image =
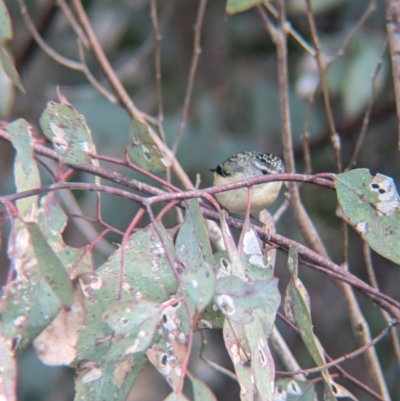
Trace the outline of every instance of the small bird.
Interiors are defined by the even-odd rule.
[[[283,162],[279,157],[273,154],[262,153],[254,151],[245,151],[231,156],[212,170],[214,173],[214,185],[221,185],[241,181],[248,178],[261,176],[269,174],[275,174],[284,173],[285,169]],[[283,182],[269,182],[252,186],[252,191],[250,213],[255,213],[259,212],[272,204],[276,200]],[[248,198],[248,189],[246,187],[236,189],[215,194],[218,202],[231,213],[246,214]]]

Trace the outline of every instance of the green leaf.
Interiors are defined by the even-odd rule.
[[[144,299],[129,299],[122,301],[118,301],[109,307],[102,316],[102,320],[109,325],[114,332],[114,337],[113,341],[119,341],[129,336],[129,346],[125,350],[125,354],[140,352],[145,351],[151,342],[160,319],[161,305]],[[135,332],[134,336],[130,335]]]
[[[243,282],[240,278],[233,276],[220,278],[217,282],[215,301],[227,318],[237,323],[245,324],[253,321],[253,313],[255,309],[260,309],[265,313],[275,313],[280,303],[280,294],[277,285],[277,279],[273,278],[268,278],[264,280],[259,280],[252,283]]]
[[[27,122],[21,118],[7,125],[7,130],[10,134],[10,138],[13,145],[16,150],[16,154],[14,164],[14,176],[17,192],[20,192],[41,187],[41,182],[39,172],[36,161],[34,158],[33,149],[31,145],[33,140],[31,128]],[[36,219],[38,196],[33,196],[26,198],[17,200],[17,206],[20,216],[26,220],[32,220]]]
[[[30,264],[29,269],[25,269],[25,276],[19,280],[13,281],[8,292],[6,300],[1,313],[1,318],[3,323],[0,327],[1,334],[7,338],[17,340],[14,349],[15,352],[21,352],[27,348],[31,343],[52,321],[58,313],[61,307],[61,303],[58,297],[54,293],[51,288],[45,281],[40,279],[37,266]],[[33,254],[29,245],[26,255],[26,259],[32,262]],[[24,262],[25,258],[21,258],[18,262]]]
[[[4,0],[0,0],[0,45],[4,45],[7,41],[11,40],[13,35],[11,18],[4,2]]]
[[[312,0],[312,11],[314,15],[325,12],[328,12],[329,10],[338,8],[341,4],[345,2],[345,0]],[[288,2],[287,7],[288,11],[290,10],[291,13],[307,13],[307,5],[305,1],[299,0],[292,0]]]
[[[152,225],[142,229],[131,235],[124,248],[124,257],[122,261],[122,248],[118,249],[107,262],[90,275],[85,275],[85,279],[81,285],[86,299],[86,315],[77,346],[78,352],[78,376],[76,380],[77,400],[82,398],[95,401],[99,399],[112,399],[118,401],[124,401],[146,360],[144,354],[140,352],[132,354],[130,347],[135,343],[131,340],[139,334],[140,328],[133,329],[129,337],[113,339],[114,333],[110,326],[101,320],[103,313],[114,304],[117,299],[123,302],[134,297],[140,300],[144,299],[160,303],[169,299],[177,290],[177,283],[166,256],[166,252]],[[174,259],[174,246],[168,233],[160,226],[164,243]],[[116,381],[112,378],[116,375],[120,379]]]
[[[57,103],[50,101],[41,116],[40,121],[40,125],[45,135],[53,142],[54,148],[57,152],[61,163],[72,164],[87,164],[91,162],[91,157],[88,153],[93,151],[93,147],[89,128],[86,123],[85,117],[77,112],[71,105]]]
[[[314,401],[316,398],[315,389],[313,384],[302,381],[297,381],[291,378],[282,378],[275,381],[274,401],[276,399],[288,401]]]
[[[243,325],[231,322],[226,319],[223,329],[223,334],[225,346],[233,363],[236,375],[241,388],[241,401],[254,401],[256,393],[252,376],[252,371],[250,363],[250,350]]]
[[[180,264],[182,267],[179,273],[185,298],[189,299],[189,304],[194,306],[193,313],[202,311],[210,302],[214,294],[216,283],[216,277],[213,266],[214,262],[212,252],[204,222],[197,198],[186,202],[187,207],[185,216],[185,220],[179,231],[176,241],[176,254]]]
[[[193,388],[194,400],[197,401],[217,401],[216,397],[214,395],[208,386],[207,386],[201,381],[191,376],[191,380]]]
[[[372,177],[367,169],[357,169],[335,176],[335,185],[339,203],[346,221],[361,234],[362,238],[366,241],[373,250],[397,264],[400,264],[400,249],[399,245],[400,241],[400,202],[395,185],[392,178],[379,174],[374,177]]]
[[[36,223],[29,222],[27,225],[29,231],[34,253],[38,261],[40,272],[44,280],[46,281],[63,304],[67,306],[71,306],[73,302],[72,284],[64,267],[57,256],[47,242],[45,237]]]
[[[83,400],[88,401],[111,400],[122,401],[126,400],[133,386],[135,379],[143,368],[145,359],[137,354],[134,356],[130,355],[120,360],[105,360],[100,364],[90,361],[82,361],[76,369],[75,386],[76,393],[74,400],[79,401]]]
[[[264,330],[261,318],[263,314],[256,310],[253,322],[244,326],[247,340],[249,345],[251,362],[252,381],[253,381],[258,393],[260,401],[268,401],[272,399],[274,388],[273,383],[275,376],[275,368],[274,361],[270,352],[267,339],[268,337]]]
[[[250,225],[242,229],[246,231],[245,232],[243,238],[243,250],[241,259],[246,271],[246,277],[249,277],[251,281],[260,279],[264,279],[268,277],[273,277],[273,263],[270,263],[272,257],[268,261],[262,251],[262,247],[261,242],[257,234]]]
[[[237,13],[245,11],[255,6],[264,2],[264,0],[228,0],[227,3],[226,10],[227,14],[231,15]]]
[[[67,217],[63,210],[54,198],[52,194],[41,198],[38,220],[38,225],[45,236],[48,243],[52,248],[68,273],[72,280],[73,279],[85,274],[93,272],[94,267],[92,254],[86,246],[79,248],[72,247],[65,244],[62,235],[67,224]]]
[[[21,165],[22,170],[27,177],[30,175],[35,166],[34,161],[34,153],[32,145],[33,138],[32,135],[31,127],[24,119],[19,119],[7,125],[7,130],[10,134],[11,142],[16,150],[18,155],[18,159]],[[17,189],[22,190],[28,189],[24,185],[23,189]]]
[[[148,359],[152,364],[164,377],[173,390],[176,390],[182,373],[182,360],[186,351],[187,353],[187,347],[182,347],[183,353],[175,347],[178,343],[166,343],[165,338],[161,338],[159,342],[154,344],[151,348],[147,350],[146,355]]]
[[[319,366],[326,364],[323,349],[318,339],[314,334],[311,316],[309,296],[306,289],[298,277],[297,274],[298,259],[296,247],[290,245],[289,252],[288,265],[291,277],[286,290],[283,307],[286,315],[291,321],[297,325],[301,337],[315,363]],[[327,400],[332,401],[336,401],[331,388],[332,380],[327,369],[322,369],[321,373],[324,380]]]
[[[0,45],[0,65],[2,69],[6,74],[11,81],[21,92],[26,93],[26,91],[20,78],[19,74],[14,65],[14,64],[6,50],[2,47]]]
[[[151,172],[163,172],[170,164],[169,160],[162,152],[151,137],[148,126],[144,123],[137,120],[133,120],[130,127],[130,143],[127,150],[130,159],[140,167]]]
[[[116,334],[129,334],[134,329],[139,328],[148,320],[155,320],[154,327],[160,318],[161,308],[160,304],[143,299],[136,299],[134,298],[122,301],[118,301],[113,304],[106,310],[102,316],[102,320],[112,328]]]

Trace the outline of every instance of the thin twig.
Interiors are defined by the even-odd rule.
[[[301,369],[291,350],[282,336],[275,325],[274,326],[270,337],[268,340],[271,345],[275,351],[278,355],[282,363],[285,368],[292,372],[300,372],[293,374],[295,379],[306,381],[305,375],[301,371]],[[276,372],[276,374],[280,374],[280,372]]]
[[[285,10],[285,5],[281,0],[279,3],[279,29],[277,29],[272,37],[277,49],[278,59],[277,67],[278,71],[279,97],[282,126],[282,133],[283,155],[287,172],[295,173],[295,167],[293,151],[292,133],[290,119],[288,68],[286,34],[284,27],[286,19]],[[297,183],[288,183],[289,197],[290,202],[296,221],[303,236],[310,247],[323,255],[328,255],[319,238],[318,234],[301,201]],[[263,17],[266,29],[269,33],[270,28]]]
[[[341,151],[340,135],[336,131],[335,124],[333,116],[325,73],[325,62],[324,62],[320,44],[313,14],[311,0],[306,0],[307,4],[307,16],[314,46],[316,50],[316,58],[322,91],[328,123],[332,145],[335,153],[336,169],[339,174],[342,170]]]
[[[60,64],[66,67],[74,70],[83,72],[86,76],[92,85],[103,95],[109,99],[113,103],[118,103],[114,95],[113,95],[97,81],[88,68],[85,62],[83,50],[81,48],[80,42],[78,42],[79,53],[81,58],[81,63],[67,58],[61,55],[48,45],[43,39],[40,35],[32,21],[26,7],[24,0],[18,0],[20,5],[21,13],[24,19],[25,24],[40,47],[47,55]]]
[[[323,369],[334,367],[339,364],[347,360],[350,360],[363,353],[369,348],[376,345],[379,341],[383,339],[388,333],[392,331],[391,329],[399,324],[399,321],[391,320],[388,324],[377,337],[373,339],[370,343],[363,346],[350,353],[348,353],[342,356],[323,365],[314,368],[304,369],[295,370],[291,372],[278,372],[282,375],[292,376],[300,374],[304,374],[307,375],[313,373],[319,372]]]
[[[287,33],[295,39],[305,51],[313,57],[315,57],[315,51],[299,33],[293,28],[292,27],[290,22],[286,20],[286,22],[284,26],[285,28],[286,33]],[[263,4],[266,9],[277,19],[279,18],[279,14],[278,12],[271,2],[264,2]]]
[[[71,69],[80,71],[84,71],[84,66],[80,63],[73,60],[67,58],[59,54],[44,41],[38,32],[34,24],[31,19],[26,6],[23,0],[18,0],[20,7],[20,11],[26,25],[28,29],[38,44],[47,55],[60,64],[66,67]]]
[[[163,100],[162,89],[161,82],[162,84],[161,65],[161,61],[160,46],[162,37],[160,33],[158,21],[157,6],[156,0],[151,0],[151,18],[153,27],[154,35],[155,58],[156,80],[157,91],[158,111],[158,119],[161,124],[164,118],[163,109]],[[163,139],[165,142],[165,137]]]
[[[172,150],[172,154],[176,155],[177,150],[185,127],[190,105],[196,72],[201,52],[201,35],[207,1],[208,0],[200,0],[199,5],[196,22],[194,29],[194,40],[192,60],[189,74],[187,88],[184,103],[181,119],[178,131],[176,135]]]
[[[304,172],[308,174],[312,174],[312,169],[310,152],[309,139],[310,137],[308,128],[310,119],[312,105],[314,100],[314,96],[310,96],[307,103],[307,107],[305,116],[303,133],[302,140],[303,156],[305,165]]]
[[[338,58],[344,56],[346,48],[347,48],[351,41],[360,30],[369,17],[376,11],[376,6],[377,0],[371,0],[368,6],[359,20],[353,27],[337,51],[335,55],[329,58],[326,63],[326,69]]]
[[[70,7],[67,3],[66,0],[56,0],[56,4],[61,8],[66,18],[75,32],[82,42],[85,47],[85,48],[89,49],[90,44],[87,37],[76,19]]]
[[[363,240],[363,251],[366,268],[370,284],[375,289],[379,290],[378,282],[375,275],[371,254],[371,250],[367,242]],[[400,348],[399,339],[395,330],[390,332],[392,344],[395,356],[400,367]],[[386,322],[388,323],[392,320],[386,311],[382,310],[381,312]]]
[[[151,0],[151,18],[153,27],[154,37],[155,59],[156,81],[157,94],[158,114],[158,124],[157,124],[159,133],[162,140],[166,143],[166,137],[163,125],[164,116],[163,107],[162,79],[161,70],[161,53],[160,46],[162,37],[161,37],[158,19],[157,6],[157,0]],[[171,180],[169,168],[167,171],[167,179],[169,183]]]
[[[90,43],[90,47],[102,70],[110,84],[116,93],[122,104],[133,118],[139,119],[141,121],[147,117],[137,108],[116,75],[112,67],[99,43],[83,7],[80,0],[72,0],[75,9],[83,29]]]
[[[253,226],[254,229],[263,241],[274,244],[279,247],[282,251],[287,252],[291,245],[297,248],[300,262],[317,270],[321,271],[358,289],[364,293],[382,308],[386,310],[396,319],[400,320],[400,303],[392,298],[373,288],[345,270],[335,264],[328,259],[314,252],[310,249],[294,241],[275,233],[270,233],[266,234],[262,227]],[[145,207],[148,211],[154,203],[154,198],[145,198],[117,188],[88,183],[64,182],[59,182],[50,186],[37,188],[10,195],[0,196],[0,203],[9,205],[13,201],[20,199],[55,191],[62,189],[80,190],[107,193],[125,198],[135,202]],[[195,191],[187,191],[186,193],[166,194],[169,199],[180,199],[184,198],[188,199],[196,197],[209,196],[208,192],[214,192],[215,188],[211,188],[207,191],[203,190]],[[208,209],[203,209],[203,215],[207,218],[216,220],[220,220],[220,213]],[[229,217],[227,220],[231,226],[239,229],[243,229],[243,222]],[[156,199],[160,201],[166,197],[160,196]]]
[[[352,156],[348,165],[346,171],[350,170],[356,163],[357,156],[360,150],[366,134],[367,129],[369,124],[371,112],[375,98],[376,90],[377,79],[378,75],[383,63],[383,59],[385,52],[386,54],[388,43],[386,39],[381,56],[378,61],[374,72],[372,76],[371,93],[365,113],[362,125]]]
[[[339,373],[341,377],[352,383],[372,396],[377,400],[382,401],[386,401],[382,397],[373,390],[348,373],[340,366],[336,364],[335,368]],[[278,317],[283,321],[296,332],[299,333],[299,329],[283,315],[279,312],[277,312]],[[328,355],[325,350],[325,356],[328,361],[334,360]]]
[[[400,82],[399,78],[400,74],[400,3],[396,0],[385,0],[386,10],[386,25],[390,51],[393,78],[395,94],[396,107],[398,122],[398,147],[400,150]]]
[[[83,68],[83,72],[84,72],[87,78],[92,85],[94,87],[105,97],[113,104],[117,104],[118,102],[117,98],[100,83],[93,75],[88,67],[86,63],[85,55],[81,40],[78,40],[78,46],[79,54]]]

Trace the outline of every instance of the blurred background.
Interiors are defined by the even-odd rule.
[[[225,14],[226,1],[214,0],[207,5],[202,33],[202,50],[186,127],[176,156],[194,183],[200,173],[202,188],[213,184],[210,170],[236,151],[253,150],[282,154],[282,148],[276,49],[255,9],[231,17]],[[341,138],[343,166],[347,166],[353,153],[375,82],[375,94],[366,135],[357,158],[356,167],[369,168],[372,174],[379,172],[399,180],[398,132],[383,2],[355,0],[314,0],[313,5],[319,37],[327,62],[341,50],[330,66],[327,78],[337,130]],[[123,159],[128,140],[130,118],[122,108],[109,102],[90,85],[83,74],[60,65],[46,55],[33,41],[23,21],[16,1],[6,0],[14,27],[14,38],[9,46],[27,93],[18,92],[0,72],[0,119],[7,122],[22,117],[39,131],[38,120],[48,100],[57,100],[56,85],[60,86],[61,93],[86,117],[99,153]],[[148,0],[95,0],[83,2],[100,42],[114,68],[136,105],[143,111],[154,116],[158,114],[153,31]],[[157,1],[160,26],[164,127],[168,143],[172,147],[179,127],[193,51],[194,28],[199,2],[192,0]],[[297,172],[305,172],[302,138],[306,130],[309,136],[312,172],[335,172],[335,163],[322,96],[308,101],[319,79],[315,62],[293,38],[288,38],[291,117]],[[342,299],[328,277],[302,266],[299,273],[310,295],[315,333],[331,357],[336,358],[357,348]],[[45,366],[37,358],[32,349],[19,358],[19,401],[73,400],[73,369]],[[343,260],[341,222],[335,215],[336,199],[333,192],[310,185],[302,185],[301,190],[304,203],[322,238],[332,260],[339,264]],[[45,40],[54,50],[73,60],[79,60],[76,36],[58,6],[51,0],[26,0],[29,13]],[[209,368],[195,356],[200,349],[197,337],[191,371],[211,387],[219,400],[238,400],[238,384]],[[147,366],[130,395],[132,401],[162,400],[169,392],[167,385],[153,367]],[[384,293],[399,299],[400,269],[392,263],[373,252],[373,261],[379,285]],[[103,219],[123,231],[134,215],[131,201],[103,196]],[[398,380],[400,374],[389,339],[385,339],[376,347],[393,400],[400,399]],[[15,192],[12,170],[13,147],[0,139],[0,195]],[[303,0],[287,0],[287,14],[292,26],[308,43],[312,43]],[[349,267],[351,272],[367,281],[361,239],[350,229],[349,244]],[[231,368],[220,332],[206,333],[208,341],[205,353],[216,362]],[[277,323],[296,357],[305,368],[313,365],[298,335],[282,323]],[[383,329],[384,322],[378,308],[362,295],[357,295],[374,337]],[[303,242],[289,209],[278,222],[277,231],[284,236]],[[363,382],[369,384],[362,357],[341,364],[347,371]],[[65,231],[65,242],[72,246],[85,246],[85,241],[72,222]],[[285,255],[278,255],[275,274],[280,278],[280,288],[284,291],[288,278]],[[6,242],[7,225],[3,229],[4,245],[0,252],[0,274],[4,283],[8,269]],[[85,214],[94,217],[92,194],[78,193],[78,201]],[[105,84],[104,77],[89,54],[86,60],[93,74]],[[339,380],[363,401],[373,399],[353,385]],[[103,165],[147,182],[144,176],[103,163]],[[284,200],[283,190],[280,199],[270,210],[275,211]],[[362,24],[357,25],[369,8],[371,12]],[[43,183],[50,183],[50,177],[43,172]],[[97,266],[104,261],[104,257],[96,255]],[[354,34],[344,48],[343,44],[354,29]],[[80,173],[75,179],[89,179]],[[120,241],[117,237],[109,236],[109,241]]]

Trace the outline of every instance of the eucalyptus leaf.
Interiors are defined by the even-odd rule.
[[[335,186],[339,203],[344,216],[347,222],[360,233],[362,237],[369,245],[376,252],[397,264],[400,264],[400,247],[398,246],[400,242],[400,200],[393,179],[384,175],[378,174],[373,178],[367,169],[356,169],[335,176]]]
[[[27,224],[31,239],[34,253],[38,261],[40,271],[43,278],[46,281],[63,304],[67,306],[71,306],[73,302],[72,284],[64,267],[57,256],[47,242],[47,241],[37,224],[32,222]]]
[[[143,299],[130,299],[122,301],[118,301],[110,306],[102,315],[102,320],[109,325],[114,332],[113,342],[119,342],[128,337],[130,341],[123,341],[128,344],[124,351],[125,354],[131,354],[146,350],[152,340],[160,319],[161,307],[159,304]]]
[[[263,0],[229,0],[227,1],[226,10],[227,14],[231,15],[237,13],[245,11],[259,4],[263,4]]]
[[[315,401],[316,397],[314,385],[305,381],[297,381],[292,378],[282,378],[275,381],[274,401]]]
[[[121,334],[125,335],[130,333],[134,329],[141,327],[147,320],[155,321],[155,327],[160,317],[161,309],[160,304],[143,299],[137,299],[133,298],[122,301],[118,301],[111,305],[102,315],[102,320],[112,328],[116,334]]]
[[[6,74],[10,80],[21,92],[26,93],[26,91],[24,87],[18,72],[16,69],[12,60],[5,48],[0,46],[0,65],[2,69]],[[1,20],[0,23],[1,25]],[[1,27],[0,30],[1,32]]]
[[[191,380],[193,389],[194,400],[197,401],[217,401],[216,397],[214,395],[208,386],[207,386],[201,381],[191,376]]]
[[[90,154],[93,150],[91,135],[84,116],[80,114],[69,104],[50,101],[41,116],[40,121],[40,125],[46,137],[52,141],[54,148],[57,152],[61,163],[72,164],[87,164],[91,162],[91,158]]]
[[[241,401],[254,401],[256,393],[256,390],[254,386],[253,376],[251,365],[251,358],[249,346],[246,336],[244,326],[235,322],[231,322],[226,319],[223,329],[223,334],[225,346],[233,363],[236,375],[241,388],[240,397]]]
[[[165,253],[169,251],[174,259],[174,246],[168,232],[160,225],[160,231],[163,236],[164,245],[160,241],[152,225],[133,233],[125,245],[110,256],[109,260],[90,275],[85,275],[81,284],[86,300],[86,318],[77,344],[78,354],[78,375],[76,379],[76,401],[83,398],[95,401],[99,399],[112,399],[118,401],[124,401],[146,360],[143,352],[135,352],[144,347],[143,343],[135,344],[135,339],[139,336],[140,326],[133,328],[129,336],[122,335],[114,339],[115,334],[112,328],[101,319],[106,309],[114,307],[116,300],[120,302],[131,302],[132,298],[160,303],[169,299],[177,290],[177,283]],[[112,379],[116,374],[121,379],[116,381]]]
[[[10,17],[8,10],[5,4],[4,0],[0,0],[0,45],[4,45],[7,41],[11,40],[13,35],[11,18]]]
[[[297,250],[294,246],[290,246],[289,251],[288,265],[291,277],[286,290],[284,301],[284,310],[287,317],[298,327],[300,335],[310,354],[317,366],[324,365],[326,362],[323,349],[318,339],[314,334],[311,315],[309,296],[305,287],[297,275],[298,257]],[[335,399],[331,386],[332,380],[327,369],[322,369],[321,373],[325,384],[325,397],[327,401],[334,401]]]
[[[257,390],[260,401],[268,401],[272,399],[274,390],[273,384],[275,376],[275,365],[268,344],[267,335],[264,331],[263,325],[261,320],[260,311],[256,311],[257,316],[255,316],[253,322],[244,326],[247,339],[249,346],[251,361],[252,380]]]
[[[277,279],[273,278],[268,278],[264,280],[259,280],[252,283],[248,283],[235,276],[229,277],[221,277],[217,282],[215,301],[227,318],[237,323],[245,324],[253,321],[253,313],[255,309],[260,309],[265,313],[275,313],[280,303],[280,294],[277,285]]]
[[[31,144],[33,141],[31,126],[23,119],[19,119],[7,125],[7,130],[10,134],[11,143],[16,150],[16,154],[14,164],[14,178],[17,192],[20,192],[41,187],[41,181],[39,172]],[[19,214],[25,221],[34,221],[37,219],[38,201],[38,195],[18,200],[16,202]]]
[[[215,291],[216,281],[216,277],[213,265],[214,261],[209,240],[205,226],[205,223],[197,199],[193,199],[186,202],[187,207],[185,216],[185,220],[179,231],[176,241],[176,255],[182,267],[179,271],[181,282],[183,287],[184,295],[189,301],[189,305],[193,305],[193,309],[192,313],[199,312],[205,308],[210,303]]]
[[[163,172],[171,163],[154,141],[151,136],[148,125],[136,119],[132,121],[130,128],[130,142],[127,151],[131,160],[140,167],[148,171],[155,172]]]

